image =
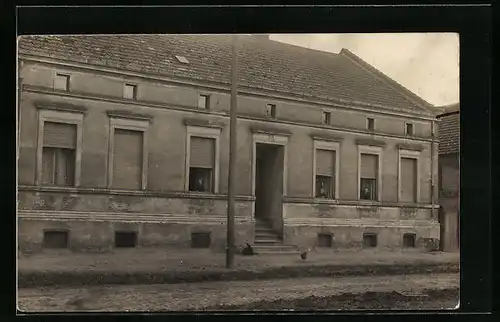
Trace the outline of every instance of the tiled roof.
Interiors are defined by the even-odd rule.
[[[345,49],[339,54],[318,51],[251,36],[241,36],[239,54],[239,87],[266,90],[305,98],[310,97],[323,100],[371,106],[396,110],[402,110],[428,114],[427,103],[367,64]],[[231,36],[227,35],[88,35],[84,36],[23,36],[18,43],[20,53],[141,72],[169,77],[202,81],[228,85],[231,77]],[[175,55],[187,58],[188,64],[178,62]]]
[[[439,154],[444,154],[459,153],[460,139],[460,115],[459,110],[455,109],[450,109],[453,111],[447,113],[445,108],[445,113],[437,117],[439,121],[438,124],[439,146]]]

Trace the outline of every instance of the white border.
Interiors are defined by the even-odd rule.
[[[35,181],[36,185],[40,185],[42,177],[42,160],[43,148],[44,126],[44,122],[52,122],[69,124],[73,124],[77,126],[76,148],[75,152],[74,187],[79,187],[81,179],[81,158],[83,146],[83,123],[84,115],[81,113],[77,113],[48,110],[40,110],[38,120],[38,133],[37,148],[36,171],[36,179]]]
[[[409,150],[399,149],[398,156],[398,202],[402,202],[401,199],[401,158],[408,158],[415,159],[417,163],[416,168],[417,166],[416,189],[416,198],[415,203],[419,203],[420,201],[420,181],[421,177],[420,164],[420,158],[421,152],[419,151],[415,151]]]
[[[150,122],[145,120],[135,120],[131,119],[121,118],[117,116],[110,116],[109,136],[108,153],[108,164],[107,187],[112,189],[113,177],[113,163],[114,141],[115,129],[123,129],[128,130],[139,131],[143,132],[143,147],[142,153],[143,157],[142,164],[142,179],[141,186],[142,190],[145,190],[147,186],[148,164],[148,144],[147,131],[149,128]]]
[[[361,154],[369,154],[378,156],[377,189],[377,198],[376,202],[382,202],[382,174],[383,166],[382,168],[383,160],[383,147],[378,147],[362,145],[358,145],[358,164],[357,187],[357,200],[362,201],[374,201],[372,200],[360,200],[360,190],[361,168]]]
[[[339,199],[339,170],[340,166],[339,162],[340,159],[339,155],[340,151],[340,142],[335,142],[319,140],[315,139],[314,142],[313,156],[312,183],[313,198],[317,199],[316,198],[316,157],[318,149],[323,150],[335,151],[335,171],[334,194],[333,199]],[[321,198],[322,200],[325,198]]]
[[[187,125],[186,128],[187,133],[186,134],[185,167],[184,190],[185,192],[189,192],[189,181],[190,159],[191,136],[206,138],[215,139],[215,158],[214,163],[213,186],[213,192],[209,192],[215,194],[219,193],[219,176],[220,168],[219,164],[220,158],[220,142],[221,128],[212,128],[208,127]]]

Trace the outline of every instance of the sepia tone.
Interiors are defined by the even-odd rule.
[[[198,283],[206,271],[215,270],[211,276],[222,274],[229,226],[227,222],[229,178],[232,49],[234,38],[228,35],[94,35],[90,36],[24,36],[19,39],[18,236],[20,283],[25,290],[42,285],[62,285],[55,263],[74,276],[91,284],[107,284],[106,276],[98,282],[75,273],[79,271],[140,271],[173,270],[169,276],[145,277],[142,283],[170,283],[184,273],[186,282]],[[297,270],[299,286],[302,278],[329,278],[333,271],[346,276],[343,283],[350,283],[347,276],[366,276],[370,265],[377,271],[392,270],[394,276],[414,275],[431,285],[436,276],[425,276],[425,271],[443,275],[448,284],[439,289],[458,288],[459,171],[458,160],[459,122],[458,107],[435,107],[345,48],[336,53],[314,50],[271,40],[268,35],[239,35],[237,43],[237,114],[234,201],[234,246],[238,251],[236,266],[227,269],[250,280],[252,272],[273,280],[288,274],[283,269]],[[209,302],[203,307],[161,306],[157,309],[220,309],[221,303]],[[283,295],[286,306],[303,305],[286,301],[301,299]],[[254,308],[252,304],[240,302],[233,309]],[[354,267],[351,271],[336,272],[340,264]],[[447,303],[456,301],[457,293],[446,293]],[[388,283],[373,288],[386,293]],[[42,270],[46,281],[35,282]],[[31,289],[24,298],[39,294]],[[162,257],[165,262],[152,267]],[[68,309],[54,303],[53,308]],[[72,309],[86,309],[75,304]]]

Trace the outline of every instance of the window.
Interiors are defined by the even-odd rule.
[[[210,107],[210,96],[208,95],[199,95],[198,102],[198,108],[203,109],[209,109]]]
[[[43,248],[50,249],[63,249],[68,248],[68,232],[66,231],[52,230],[47,230],[49,231],[44,231],[43,236]]]
[[[115,234],[115,247],[120,248],[132,248],[137,246],[137,232],[133,231],[116,231]]]
[[[114,131],[113,158],[113,172],[112,187],[120,189],[140,190],[142,187],[142,177],[143,173],[142,169],[143,161],[143,132],[139,131],[116,128]]]
[[[210,248],[211,242],[211,237],[210,233],[206,232],[197,232],[195,233],[191,233],[191,247],[194,248]]]
[[[332,246],[332,241],[333,237],[332,234],[326,233],[321,233],[317,235],[319,236],[318,237],[317,244],[318,242],[318,247],[331,248]]]
[[[363,234],[363,245],[364,247],[369,248],[377,247],[377,235],[373,233],[367,233]]]
[[[276,105],[274,104],[267,104],[266,107],[266,115],[269,117],[276,118]]]
[[[367,129],[371,131],[373,131],[375,126],[374,125],[374,119],[372,118],[367,118]]]
[[[415,242],[416,238],[415,234],[404,234],[403,237],[403,247],[408,248],[414,248],[415,246]]]
[[[77,126],[73,124],[50,122],[44,122],[43,141],[42,155],[41,180],[41,185],[70,186],[74,186],[75,182],[75,166],[76,146]]]
[[[405,123],[405,131],[406,135],[413,135],[413,124],[409,123]]]
[[[365,200],[372,200],[376,201],[378,198],[377,184],[378,170],[378,155],[368,154],[361,154],[361,165],[360,172],[361,170],[360,183],[360,199]]]
[[[214,180],[215,152],[215,139],[211,138],[208,138],[192,136],[190,140],[190,154],[189,177],[189,191],[202,192],[214,192]]]
[[[331,113],[329,112],[323,112],[323,117],[322,121],[324,125],[330,125],[331,123]]]
[[[405,202],[413,202],[413,203],[417,201],[417,159],[411,158],[401,157],[400,162],[400,190],[400,201]]]
[[[124,98],[134,100],[138,99],[137,98],[137,85],[127,84],[125,84],[124,87]]]
[[[69,87],[70,77],[69,75],[61,74],[57,73],[55,76],[54,83],[54,89],[59,90],[65,91],[69,91]]]
[[[334,191],[335,183],[334,177],[335,177],[335,157],[336,151],[328,150],[316,149],[316,174],[315,183],[316,181],[315,197],[332,199],[335,195]]]

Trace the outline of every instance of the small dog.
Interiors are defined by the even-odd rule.
[[[246,247],[243,248],[242,253],[244,255],[249,255],[247,256],[255,255],[256,253],[253,249],[251,245],[247,243],[246,242]]]

